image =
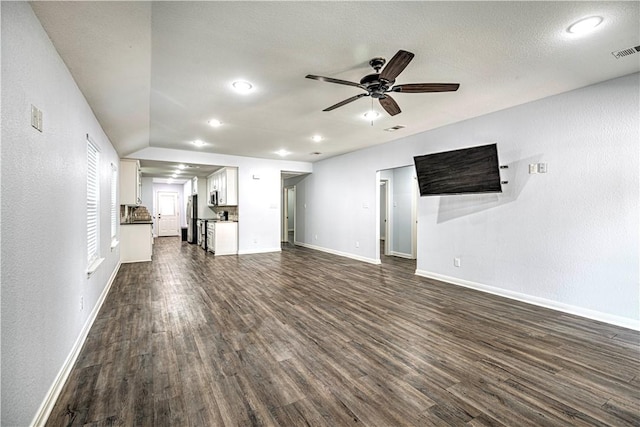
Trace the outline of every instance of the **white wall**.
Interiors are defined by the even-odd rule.
[[[132,154],[127,157],[145,160],[154,160],[238,167],[238,189],[239,199],[238,214],[239,254],[280,251],[281,238],[282,198],[282,184],[281,171],[309,173],[313,171],[311,163],[280,160],[273,160],[191,151],[150,147]],[[198,204],[202,203],[199,196]]]
[[[376,262],[378,219],[375,208],[380,200],[375,171],[412,164],[412,156],[497,142],[501,163],[510,165],[502,176],[509,181],[502,194],[426,197],[418,201],[418,273],[427,275],[630,327],[639,328],[639,152],[640,74],[628,76],[494,113],[359,151],[314,163],[314,173],[298,183],[298,237],[303,243],[371,262]],[[546,161],[550,170],[547,174],[529,175],[527,164]],[[453,267],[453,257],[461,257],[461,268]]]
[[[1,2],[2,77],[2,145],[1,256],[2,426],[29,426],[90,318],[90,314],[119,264],[119,248],[110,250],[110,163],[118,164],[119,158],[27,2]],[[87,278],[86,199],[86,133],[100,147],[100,255],[106,258],[93,275]],[[43,111],[44,130],[41,134],[30,126],[31,103]],[[80,309],[81,296],[85,307]]]

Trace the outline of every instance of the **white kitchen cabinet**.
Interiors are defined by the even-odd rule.
[[[216,256],[221,255],[236,255],[238,251],[238,222],[215,222],[214,243],[214,252]]]
[[[120,257],[122,263],[142,262],[151,261],[153,240],[152,229],[152,223],[146,223],[137,224],[133,223],[128,223],[126,224],[121,224],[120,231]]]
[[[198,195],[198,177],[193,177],[192,182],[192,195]]]
[[[120,181],[119,185],[120,189],[120,204],[132,206],[141,204],[141,181],[140,162],[137,160],[131,160],[125,159],[120,161],[120,169],[119,173]]]
[[[218,191],[218,205],[223,206],[238,206],[238,200],[237,184],[238,178],[238,169],[234,167],[226,167],[214,172],[208,179],[209,186],[208,184],[209,191]]]

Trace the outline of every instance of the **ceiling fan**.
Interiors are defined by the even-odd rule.
[[[444,92],[455,91],[459,88],[459,83],[418,83],[394,85],[396,77],[404,70],[413,58],[415,54],[400,49],[385,66],[386,59],[382,57],[375,57],[369,61],[370,66],[375,69],[375,73],[364,76],[358,83],[333,78],[307,74],[306,78],[333,83],[357,87],[367,91],[344,100],[323,110],[330,111],[363,97],[370,96],[378,99],[381,105],[389,115],[393,116],[402,112],[393,98],[388,94],[389,92],[410,93]]]

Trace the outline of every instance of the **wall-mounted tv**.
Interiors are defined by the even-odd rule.
[[[496,143],[487,145],[430,154],[414,157],[419,189],[421,196],[461,194],[502,192]]]

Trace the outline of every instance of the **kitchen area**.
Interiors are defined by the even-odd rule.
[[[182,243],[196,245],[210,255],[234,255],[238,253],[238,169],[234,167],[219,167],[215,166],[143,162],[141,166],[140,160],[121,159],[119,171],[120,205],[120,249],[122,263],[152,261],[154,238],[169,236],[181,236]]]
[[[218,256],[223,255],[234,255],[238,253],[238,169],[234,167],[223,167],[204,178],[194,177],[191,181],[191,194],[188,198],[186,211],[187,221],[187,242],[197,245],[207,252]],[[186,183],[185,188],[190,187]]]

